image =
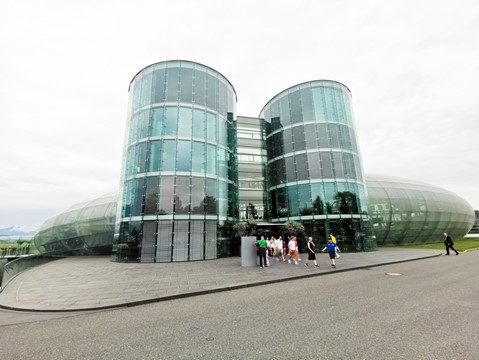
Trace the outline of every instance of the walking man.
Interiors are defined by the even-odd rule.
[[[329,238],[327,243],[325,247],[322,250],[322,252],[325,252],[327,249],[331,261],[331,265],[332,267],[336,267],[335,261],[336,255],[336,249],[337,245],[333,242],[331,238]]]
[[[451,236],[446,233],[444,233],[444,244],[446,248],[446,254],[444,255],[450,255],[450,249],[454,251],[457,254],[455,255],[459,255],[459,253],[453,246],[454,244],[452,240]]]

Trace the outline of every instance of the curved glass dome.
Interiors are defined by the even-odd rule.
[[[72,206],[63,212],[47,220],[39,229],[34,238],[35,245],[40,252],[61,251],[85,254],[110,254],[112,250],[112,246],[118,194],[115,192],[106,194],[98,198],[88,201],[76,204]]]
[[[430,243],[443,241],[443,233],[447,232],[454,238],[460,238],[469,232],[475,222],[474,210],[464,199],[449,191],[433,185],[406,179],[374,175],[366,175],[369,203],[369,213],[378,245],[406,243]]]

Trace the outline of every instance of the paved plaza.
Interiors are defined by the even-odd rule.
[[[0,307],[10,309],[30,311],[71,311],[101,309],[135,305],[240,288],[315,276],[330,275],[339,272],[423,259],[442,255],[441,251],[435,250],[388,248],[381,248],[377,252],[343,253],[337,261],[337,268],[332,268],[329,264],[329,255],[321,253],[317,255],[319,268],[304,265],[307,254],[301,254],[303,261],[296,265],[270,258],[270,267],[263,269],[256,267],[242,267],[240,257],[233,257],[207,261],[172,263],[119,263],[110,261],[110,257],[69,257],[38,266],[20,274],[10,281],[0,294]]]

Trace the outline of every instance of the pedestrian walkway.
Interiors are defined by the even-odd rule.
[[[301,253],[303,261],[296,265],[270,258],[270,267],[263,269],[256,267],[241,267],[241,258],[235,257],[204,261],[173,263],[121,263],[111,262],[109,257],[75,257],[65,258],[41,265],[20,274],[9,282],[0,294],[0,307],[11,309],[33,311],[72,311],[101,309],[136,305],[241,288],[328,274],[401,262],[423,259],[441,255],[441,251],[433,250],[390,248],[382,248],[376,252],[342,253],[335,269],[329,265],[329,255],[321,253],[317,255],[319,268],[303,265],[307,255]]]

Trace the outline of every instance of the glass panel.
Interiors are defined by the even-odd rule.
[[[295,156],[296,168],[297,177],[297,181],[305,180],[309,180],[310,179],[308,171],[308,167],[306,154],[300,154]]]
[[[178,118],[178,136],[183,137],[191,138],[192,134],[192,110],[193,109],[189,108],[180,107],[179,109]]]
[[[315,117],[317,121],[323,121],[328,119],[326,110],[326,106],[324,97],[323,88],[315,88],[311,90],[313,95],[314,109]]]
[[[162,176],[160,183],[160,193],[159,208],[158,212],[160,215],[164,215],[173,213],[174,191],[174,176]]]
[[[283,137],[282,141],[284,146],[284,153],[282,154],[287,154],[292,152],[293,151],[292,140],[292,133],[291,128],[288,128],[283,131]]]
[[[296,186],[289,186],[287,189],[288,196],[289,210],[289,216],[299,216],[299,208],[298,187]]]
[[[195,72],[194,87],[194,102],[198,105],[205,105],[205,75],[202,71],[198,70],[195,69],[194,74]]]
[[[175,214],[186,214],[190,213],[190,178],[183,176],[179,176],[176,178],[175,199],[175,206],[174,210]]]
[[[158,209],[159,189],[159,177],[155,176],[151,177],[147,177],[146,182],[146,188],[145,205],[144,214],[156,214]]]
[[[163,136],[164,108],[162,107],[158,108],[154,108],[153,107],[151,116],[152,118],[152,124],[151,135],[154,136]]]
[[[333,152],[332,154],[333,158],[334,168],[335,177],[338,178],[344,178],[344,173],[342,157],[342,153],[338,152]]]
[[[156,221],[146,221],[143,225],[141,248],[141,262],[152,262],[155,260],[156,252],[156,243],[155,245],[156,237]]]
[[[313,183],[315,184],[311,184],[311,196],[313,203],[312,202],[313,209],[313,213],[316,214],[320,215],[325,214],[324,193],[323,185],[319,183]]]
[[[217,175],[217,157],[216,146],[208,144],[207,145],[207,173],[211,175]]]
[[[296,173],[294,161],[294,156],[290,156],[285,158],[285,169],[287,169],[286,176],[286,178],[287,182],[291,182],[296,181]]]
[[[179,84],[179,68],[176,67],[174,68],[167,69],[167,101],[172,102],[177,102],[178,100]]]
[[[289,94],[290,107],[291,115],[291,119],[293,124],[297,123],[301,123],[303,121],[303,117],[301,105],[301,95],[299,90],[293,92]]]
[[[153,97],[153,102],[155,103],[162,102],[164,101],[166,97],[165,88],[165,79],[166,81],[165,73],[165,69],[157,69],[153,74],[153,84],[154,88]]]
[[[338,131],[338,125],[333,123],[330,123],[329,126],[329,130],[331,145],[332,148],[340,148],[339,136]]]
[[[193,142],[192,157],[192,171],[194,172],[198,172],[205,173],[206,171],[206,156],[205,152],[206,148],[206,143],[196,142],[197,141]]]
[[[190,172],[191,170],[191,162],[192,158],[191,149],[191,142],[189,141],[179,140],[177,146],[177,155],[176,170],[179,171],[185,171]]]
[[[300,211],[300,215],[309,215],[313,214],[313,209],[312,205],[310,189],[310,185],[308,184],[303,184],[298,186],[299,206]]]
[[[181,68],[180,89],[180,102],[192,103],[193,83],[193,70],[188,68]]]
[[[205,138],[206,136],[206,129],[205,125],[206,125],[205,117],[206,115],[204,111],[195,109],[193,111],[193,137],[198,138]]]
[[[189,226],[189,221],[174,221],[173,256],[173,261],[188,261],[188,248]]]
[[[204,255],[204,221],[191,221],[190,226],[191,226],[190,241],[190,260],[202,260]]]
[[[316,152],[310,152],[312,153],[307,153],[307,161],[309,172],[309,176],[311,180],[318,179],[322,178],[321,177],[321,171],[320,167],[319,154]]]
[[[322,174],[323,178],[332,178],[334,177],[333,172],[332,161],[330,152],[321,152],[320,155]]]
[[[218,190],[218,183],[216,180],[212,179],[207,179],[206,182],[206,196],[204,202],[205,213],[209,215],[216,215],[217,203],[216,205],[218,194],[217,196]]]
[[[191,203],[192,213],[195,214],[204,214],[204,209],[205,187],[205,178],[192,177]]]
[[[157,252],[156,257],[157,262],[171,262],[172,240],[172,232],[173,228],[172,221],[159,221],[158,224],[157,247]]]
[[[206,114],[207,116],[206,123],[207,123],[206,127],[207,131],[207,138],[208,140],[213,142],[217,142],[217,133],[218,121],[217,116],[211,113],[207,112]]]
[[[160,170],[161,148],[161,141],[152,141],[151,143],[150,141],[150,146],[148,159],[148,170],[149,172],[158,171]]]
[[[293,132],[294,150],[297,151],[301,151],[305,149],[306,147],[304,128],[303,126],[297,126],[293,128]]]
[[[319,148],[330,148],[329,136],[328,131],[328,124],[326,123],[319,123],[318,125],[317,123],[318,136]]]
[[[289,126],[291,123],[291,118],[289,106],[289,100],[287,95],[286,95],[279,99],[280,114],[281,124],[284,127]],[[274,110],[275,106],[272,106],[273,110]]]
[[[216,221],[206,221],[205,238],[205,259],[215,259],[216,257],[217,250],[216,246],[217,236],[217,225]]]
[[[339,213],[338,209],[334,207],[335,202],[336,188],[335,184],[333,183],[324,183],[324,190],[325,198],[324,196],[325,201],[326,211],[328,214]]]
[[[315,120],[314,113],[314,108],[311,88],[306,88],[308,89],[301,89],[301,98],[303,117],[304,121],[306,121]]]
[[[164,142],[163,140],[161,159],[162,159],[161,170],[164,171],[174,171],[175,169],[176,155],[176,141],[174,140],[165,140]]]
[[[178,132],[177,120],[178,118],[178,108],[174,107],[166,107],[164,113],[165,118],[164,119],[164,135],[176,136]]]

